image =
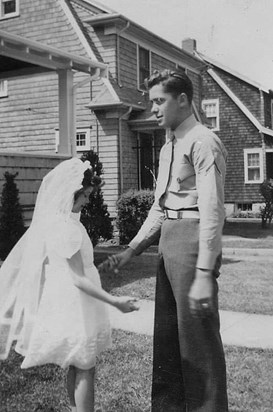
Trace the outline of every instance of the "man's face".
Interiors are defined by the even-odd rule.
[[[172,94],[164,92],[164,88],[161,83],[152,87],[149,91],[149,97],[152,104],[152,112],[157,117],[158,125],[166,129],[167,128],[174,130],[184,119],[183,102],[181,106],[181,95],[174,97]]]

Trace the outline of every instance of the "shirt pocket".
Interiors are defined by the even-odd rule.
[[[185,190],[194,189],[195,187],[195,174],[194,169],[190,163],[186,161],[183,160],[173,165],[172,177],[171,184],[169,190],[173,192],[180,192]]]

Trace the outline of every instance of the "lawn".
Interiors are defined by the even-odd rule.
[[[261,221],[247,221],[243,222],[237,221],[227,221],[224,226],[223,235],[223,247],[248,248],[269,248],[273,249],[273,224],[269,225],[265,228],[261,227]]]
[[[272,268],[273,260],[265,256],[256,257],[245,255],[224,255],[220,276],[218,281],[219,285],[219,305],[221,310],[228,310],[251,313],[273,315],[273,306],[272,302],[273,292],[273,273]],[[102,276],[102,281],[104,288],[112,293],[119,295],[131,295],[143,299],[154,300],[155,294],[155,279],[157,260],[157,255],[149,253],[132,259],[130,263],[125,267],[121,269],[118,275],[107,274]],[[96,260],[98,263],[107,257],[107,252],[102,252],[96,255]]]
[[[121,331],[113,331],[113,347],[101,356],[98,363],[96,391],[97,395],[97,412],[150,412],[152,337]],[[9,359],[1,363],[0,376],[0,412],[69,412],[65,386],[65,372],[52,365],[20,371],[21,356],[12,351]],[[244,256],[243,253],[238,255],[224,255],[222,273],[219,280],[220,290],[220,309],[260,313],[273,314],[272,306],[273,286],[272,266],[273,260],[267,257]],[[272,387],[273,377],[273,350],[265,350],[241,348],[225,346],[227,365],[230,412],[271,412],[273,395]],[[151,252],[154,248],[149,253],[135,258],[117,275],[103,275],[102,280],[104,288],[114,294],[129,294],[144,299],[154,299],[155,276],[157,260],[156,254]],[[229,232],[224,235],[231,242],[244,242],[250,247],[255,244],[255,239],[269,249],[273,238],[271,231],[260,230],[254,226],[243,229],[237,226],[228,228]],[[123,248],[104,248],[96,248],[95,259],[97,264],[110,254]]]
[[[113,331],[113,348],[104,353],[99,360],[97,367],[96,399],[97,411],[104,412],[150,412],[152,338],[123,331]],[[23,370],[19,369],[22,358],[12,351],[10,358],[1,364],[0,381],[1,390],[0,407],[1,412],[69,412],[68,403],[65,388],[65,373],[59,368],[51,365]],[[273,356],[273,351],[264,351],[257,349],[231,347],[225,347],[228,373],[228,388],[230,412],[272,412]]]

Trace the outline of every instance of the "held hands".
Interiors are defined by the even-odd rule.
[[[118,269],[125,265],[131,258],[135,253],[133,249],[129,248],[124,251],[120,253],[110,256],[103,262],[98,266],[98,269],[100,273],[112,272],[112,271],[117,274],[118,273]]]
[[[122,296],[120,297],[114,297],[114,299],[113,306],[114,306],[122,312],[124,313],[128,313],[134,311],[139,310],[139,306],[137,305],[138,299],[131,297],[126,296]]]
[[[195,317],[206,317],[210,315],[214,312],[213,295],[213,279],[212,270],[208,270],[196,268],[196,275],[188,296],[189,298],[189,305],[191,313]]]

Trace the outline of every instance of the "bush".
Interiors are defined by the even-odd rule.
[[[7,172],[4,174],[5,180],[2,192],[0,212],[0,257],[3,261],[5,259],[11,250],[21,237],[24,233],[26,229],[24,225],[22,209],[19,200],[19,192],[16,184],[14,180],[19,173],[13,174]]]
[[[82,210],[81,217],[81,222],[85,227],[94,247],[100,239],[107,240],[111,239],[113,235],[113,228],[107,206],[104,202],[103,195],[100,187],[97,192],[91,193],[89,202],[87,206]],[[101,176],[103,172],[103,168],[98,156],[95,152],[91,150],[82,155],[81,159],[84,161],[88,160],[90,163],[95,174]]]
[[[271,223],[273,215],[273,180],[271,179],[269,180],[265,180],[260,186],[260,192],[264,198],[265,200],[265,205],[260,209],[261,213],[262,223],[262,227],[266,227],[267,223]]]
[[[154,192],[150,190],[146,189],[147,190],[136,191],[138,190],[131,190],[123,194],[120,198],[117,203],[118,213],[117,226],[119,230],[120,238],[120,244],[126,244],[130,242],[134,236],[135,236],[145,220],[154,200]]]

